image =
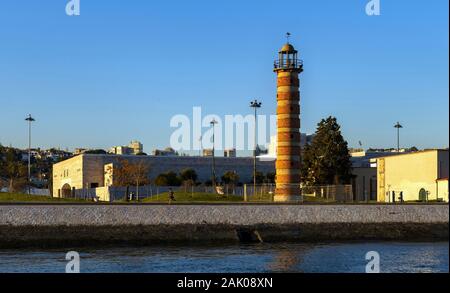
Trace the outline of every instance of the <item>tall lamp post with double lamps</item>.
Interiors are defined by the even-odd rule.
[[[398,122],[393,126],[396,128],[397,128],[397,153],[401,152],[400,151],[400,129],[404,127]]]
[[[216,183],[215,164],[215,124],[219,123],[214,119],[210,122],[213,132],[212,141],[212,179],[213,193],[216,193]]]
[[[27,118],[24,120],[28,121],[29,126],[28,129],[28,194],[32,193],[31,192],[31,125],[35,120],[31,115],[30,113]]]
[[[254,108],[254,116],[255,126],[254,135],[254,139],[253,164],[253,195],[256,195],[256,162],[257,142],[257,109],[260,108],[261,108],[262,103],[257,101],[257,99],[253,100],[255,101],[251,101],[250,106],[252,108]]]

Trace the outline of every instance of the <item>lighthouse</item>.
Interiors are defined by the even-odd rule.
[[[277,75],[277,149],[276,172],[276,187],[274,201],[279,202],[290,202],[300,200],[300,104],[299,81],[299,75],[303,70],[303,62],[297,56],[298,52],[289,42],[289,32],[288,35],[288,42],[279,50],[278,58],[274,63],[274,71]]]

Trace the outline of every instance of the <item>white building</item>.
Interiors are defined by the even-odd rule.
[[[143,153],[143,144],[136,140],[133,141],[132,140],[128,146],[117,146],[111,147],[108,151],[108,153],[112,154],[121,155],[137,155]]]

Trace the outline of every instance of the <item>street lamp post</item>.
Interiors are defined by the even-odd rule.
[[[34,120],[35,122],[35,119],[29,114],[27,118],[24,120],[28,121],[29,126],[28,133],[28,194],[32,193],[31,192],[30,187],[31,189],[31,125]]]
[[[199,154],[200,158],[202,155],[202,151],[203,147],[202,142],[202,135],[200,135],[199,139],[200,145],[200,149]]]
[[[255,123],[254,138],[254,143],[253,162],[253,193],[255,196],[256,192],[256,160],[257,140],[257,109],[261,107],[262,103],[257,101],[257,99],[253,100],[255,101],[251,101],[250,106],[252,108],[254,108],[254,119]]]
[[[404,128],[403,127],[398,121],[394,126],[396,129],[397,127],[397,153],[401,152],[400,151],[400,128]]]
[[[213,144],[212,149],[212,184],[214,191],[215,194],[216,190],[216,183],[215,164],[215,124],[219,123],[214,119],[210,122],[210,124],[213,130],[212,143]]]

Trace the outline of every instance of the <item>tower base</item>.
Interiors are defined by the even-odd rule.
[[[300,202],[301,200],[301,196],[299,195],[275,195],[274,198],[274,202]]]

